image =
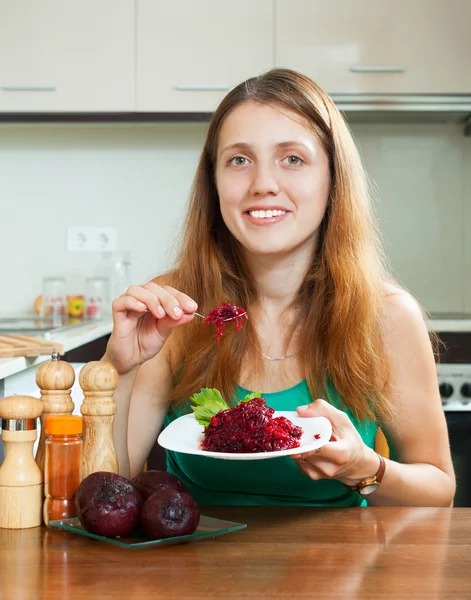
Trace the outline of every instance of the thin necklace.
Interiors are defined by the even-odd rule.
[[[296,355],[301,351],[299,350],[289,355],[278,357],[273,357],[269,356],[262,352],[261,353],[263,357],[269,361],[282,361],[292,357]]]

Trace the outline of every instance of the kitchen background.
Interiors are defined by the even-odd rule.
[[[104,274],[101,252],[83,253],[67,251],[67,227],[72,226],[102,226],[116,228],[118,250],[131,251],[133,282],[143,282],[165,269],[170,264],[206,128],[205,124],[182,124],[92,125],[37,124],[0,126],[0,164],[2,233],[0,237],[1,275],[0,312],[4,315],[32,312],[34,297],[41,293],[42,277],[58,275],[66,277],[68,294],[83,294],[84,276]],[[397,276],[434,315],[471,313],[471,277],[465,276],[471,265],[471,251],[467,224],[471,222],[471,138],[464,136],[462,126],[454,124],[352,124],[353,133],[360,147],[370,178],[374,184],[379,218],[387,255]]]
[[[129,282],[143,283],[170,266],[210,114],[232,85],[275,66],[291,67],[313,78],[332,95],[350,124],[370,178],[385,250],[394,274],[421,302],[448,348],[437,372],[459,484],[456,504],[471,506],[471,235],[471,68],[471,0],[328,0],[178,0],[81,0],[0,0],[0,319],[34,314],[33,302],[42,291],[43,277],[64,276],[68,295],[83,295],[86,277],[108,275],[112,259],[103,250],[112,250],[130,259]],[[108,319],[94,329],[62,337],[66,359],[79,365],[101,356],[112,325]],[[0,393],[37,393],[33,372],[44,357],[0,359]],[[70,250],[83,242],[78,232],[95,238],[92,251]],[[110,241],[97,244],[96,232],[106,232]]]
[[[85,276],[104,274],[103,253],[68,251],[67,227],[106,227],[116,234],[116,250],[130,252],[132,282],[143,282],[169,267],[210,113],[230,87],[275,65],[296,68],[316,79],[346,111],[373,185],[386,252],[397,278],[413,292],[432,316],[471,316],[471,244],[466,226],[471,219],[471,137],[464,136],[471,112],[471,45],[468,28],[471,6],[469,0],[397,0],[393,3],[379,3],[374,0],[334,0],[328,3],[312,0],[242,0],[236,4],[218,0],[167,2],[163,0],[85,0],[79,3],[56,0],[0,0],[0,182],[2,234],[0,238],[1,273],[0,317],[31,312],[45,276],[64,276],[69,294],[83,294]]]

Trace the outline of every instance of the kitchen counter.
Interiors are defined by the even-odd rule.
[[[246,529],[199,542],[128,550],[63,531],[49,530],[43,527],[23,531],[0,530],[0,565],[5,576],[0,580],[0,596],[5,600],[20,598],[113,598],[212,599],[238,600],[242,598],[351,599],[413,599],[471,598],[471,508],[380,508],[326,509],[269,507],[206,507],[202,514],[248,524]]]
[[[77,348],[111,333],[113,325],[111,319],[108,320],[98,321],[65,330],[52,335],[50,340],[62,343],[66,352]],[[31,367],[36,366],[45,361],[50,360],[50,355],[45,355],[32,358],[19,357],[11,358],[0,358],[0,380],[20,372]]]
[[[449,333],[456,332],[471,332],[471,319],[467,318],[459,319],[444,318],[442,319],[431,319],[428,323],[428,329],[437,332],[445,332]]]

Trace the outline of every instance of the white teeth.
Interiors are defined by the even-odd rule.
[[[286,214],[286,211],[282,210],[256,210],[252,211],[249,211],[249,214],[254,218],[260,218],[260,219],[276,217]]]

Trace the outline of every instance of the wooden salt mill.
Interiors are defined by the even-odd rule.
[[[31,396],[16,396],[4,397],[0,402],[0,416],[2,420],[2,439],[5,445],[6,453],[4,461],[0,468],[0,528],[11,529],[22,529],[40,526],[42,522],[43,485],[43,474],[33,458],[33,446],[37,436],[37,419],[42,413],[42,404],[40,400]]]
[[[81,412],[83,416],[83,478],[97,471],[104,471],[118,473],[118,461],[114,441],[113,426],[117,409],[113,397],[113,393],[118,383],[118,372],[111,363],[104,361],[93,361],[86,364],[80,372],[79,382],[84,394],[84,400],[81,406]]]
[[[41,427],[40,438],[36,454],[36,462],[43,473],[45,464],[45,423],[47,416],[51,416],[72,414],[74,408],[74,404],[71,397],[71,389],[75,381],[75,372],[72,366],[68,362],[60,360],[60,356],[58,352],[53,352],[51,356],[51,360],[40,365],[36,373],[36,381],[41,393],[40,399],[42,403],[43,409],[41,417]]]

